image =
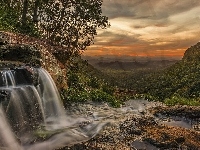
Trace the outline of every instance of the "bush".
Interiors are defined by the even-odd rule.
[[[61,92],[61,96],[64,101],[64,102],[68,103],[69,102],[85,102],[89,100],[90,98],[88,92],[84,91],[80,91],[74,88],[70,88],[66,90],[64,90]]]
[[[113,96],[101,90],[97,89],[98,90],[92,90],[90,93],[90,97],[92,101],[101,102],[108,102],[111,106],[116,107],[120,107],[121,102],[118,100]]]
[[[70,88],[66,90],[64,90],[61,92],[61,96],[65,103],[66,104],[72,102],[84,102],[88,101],[101,102],[107,102],[113,107],[120,107],[121,101],[118,100],[113,96],[99,89],[93,89],[90,91],[85,91],[87,90],[81,91],[77,90],[79,89],[74,88]]]
[[[196,106],[200,106],[200,101],[197,99],[191,99],[182,97],[178,95],[175,95],[170,98],[165,99],[164,102],[165,104],[169,106],[180,105]]]
[[[105,92],[111,95],[113,95],[115,91],[115,88],[114,87],[109,85],[106,83],[102,85],[102,89],[104,93]]]
[[[100,83],[99,79],[95,77],[91,77],[89,81],[88,85],[93,88],[100,88]]]
[[[19,20],[19,15],[20,15],[18,11],[18,10],[11,8],[6,7],[4,6],[0,6],[0,30],[10,31],[15,32],[22,33],[32,36],[39,37],[40,35],[39,31],[38,30],[35,26],[33,22],[29,22],[24,26],[23,27]]]

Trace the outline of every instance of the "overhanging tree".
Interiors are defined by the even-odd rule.
[[[63,47],[65,49],[59,50],[61,51],[56,50],[53,52],[61,61],[65,63],[66,58],[70,57],[71,55],[75,55],[80,53],[80,51],[84,50],[93,43],[95,34],[97,36],[97,28],[106,29],[109,25],[108,18],[102,15],[102,10],[101,8],[103,0],[55,0],[57,1],[51,0],[43,7],[44,9],[40,14],[39,18],[40,18],[39,26],[43,33],[43,37],[52,41],[52,44],[58,45]]]
[[[11,31],[16,31],[24,33],[31,35],[38,35],[40,32],[40,36],[52,46],[58,46],[61,48],[55,48],[52,52],[61,62],[66,63],[66,61],[70,56],[80,54],[81,51],[84,50],[93,43],[95,34],[97,36],[97,28],[105,29],[105,28],[109,27],[108,17],[102,15],[102,10],[101,8],[103,0],[16,0],[8,1],[4,0],[0,2],[0,4],[7,10],[15,10],[16,14],[14,17],[15,18],[12,27],[15,29]],[[7,23],[10,23],[13,20],[13,19]],[[8,15],[11,13],[5,13]]]

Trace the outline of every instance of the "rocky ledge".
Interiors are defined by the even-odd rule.
[[[170,123],[171,117],[176,116],[185,118],[186,117],[194,117],[198,118],[197,114],[200,112],[200,108],[198,107],[179,106],[169,107],[156,103],[146,102],[142,100],[133,101],[127,105],[127,104],[121,108],[117,109],[112,108],[105,104],[104,105],[84,104],[75,104],[67,109],[72,111],[74,115],[80,115],[91,116],[100,121],[108,121],[109,125],[105,127],[96,136],[89,140],[89,141],[73,145],[73,146],[62,148],[64,149],[79,150],[132,150],[159,150],[157,149],[164,150],[172,149],[175,150],[183,149],[192,150],[196,150],[200,149],[200,132],[192,127],[191,123],[191,128],[187,128],[170,124],[165,124],[162,119],[170,118],[166,121]],[[193,118],[189,118],[191,122],[195,118]],[[158,115],[163,114],[163,117]],[[187,123],[189,124],[192,122]]]
[[[24,64],[29,65],[35,67],[42,67],[46,69],[51,75],[55,82],[59,90],[68,88],[67,81],[66,73],[67,71],[63,64],[52,54],[52,48],[46,43],[40,39],[35,38],[20,34],[16,34],[7,32],[0,32],[0,68],[3,68],[11,66],[19,66],[19,64]]]

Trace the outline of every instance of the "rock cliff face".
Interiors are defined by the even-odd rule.
[[[200,61],[200,43],[199,41],[196,45],[192,46],[185,51],[184,55],[182,60],[185,61]]]
[[[34,46],[22,44],[7,44],[5,45],[1,45],[0,48],[0,60],[3,61],[15,61],[22,62],[28,64],[30,64],[32,66],[42,66],[42,63],[40,59],[42,58],[42,56],[39,50],[34,47]]]
[[[3,67],[10,66],[10,64],[14,65],[15,66],[20,64],[24,64],[36,67],[42,67],[46,69],[51,75],[57,85],[58,88],[60,89],[64,88],[65,90],[67,87],[66,69],[65,69],[63,64],[58,61],[51,52],[52,51],[52,47],[48,45],[49,44],[36,38],[30,37],[23,35],[6,32],[0,32],[0,61],[1,61],[0,65],[1,69]]]

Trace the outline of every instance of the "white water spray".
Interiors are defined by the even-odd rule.
[[[81,142],[88,140],[98,133],[106,123],[101,123],[89,120],[91,123],[83,128],[78,127],[82,121],[88,121],[88,118],[75,118],[66,116],[66,112],[61,101],[59,93],[53,80],[46,70],[39,68],[34,70],[38,73],[38,85],[34,86],[30,81],[30,77],[26,77],[31,73],[24,68],[20,68],[16,70],[4,70],[0,71],[1,75],[0,84],[0,91],[4,94],[0,102],[1,107],[0,110],[0,137],[5,140],[0,141],[0,149],[16,150],[27,149],[34,150],[38,149],[51,150]],[[45,134],[46,132],[47,139],[42,141],[37,140],[40,134]],[[49,139],[47,135],[51,135]]]

